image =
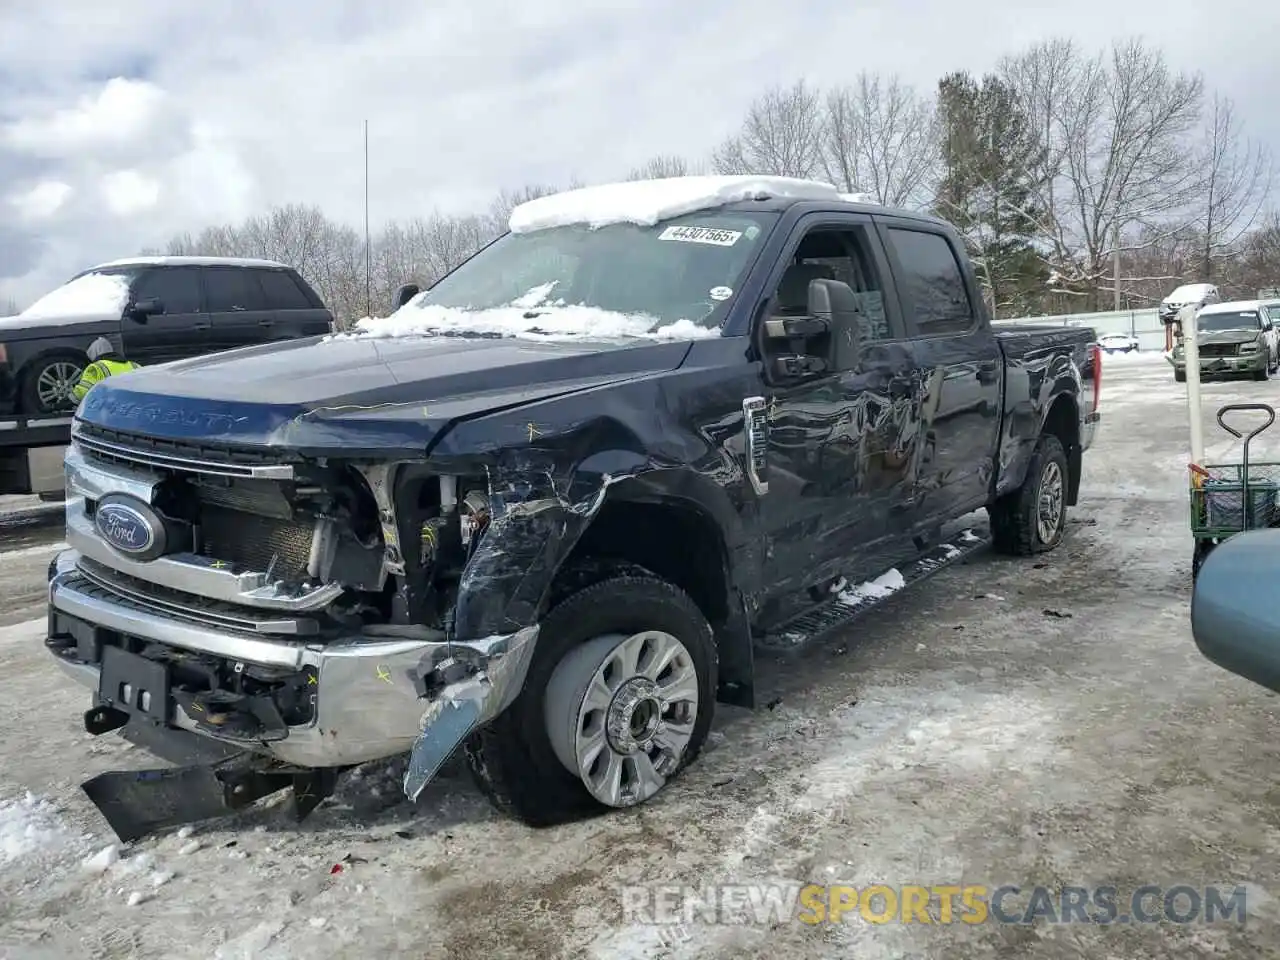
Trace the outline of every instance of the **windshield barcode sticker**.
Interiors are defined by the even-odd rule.
[[[733,246],[742,235],[742,232],[715,228],[692,226],[672,226],[667,228],[660,234],[659,239],[664,240],[715,245],[720,246]]]

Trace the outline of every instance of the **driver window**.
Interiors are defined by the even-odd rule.
[[[801,316],[807,312],[808,287],[811,281],[817,279],[834,279],[846,283],[853,291],[859,303],[861,335],[863,343],[892,339],[892,335],[885,311],[882,287],[874,267],[874,262],[868,251],[864,232],[856,229],[828,229],[818,228],[806,235],[801,242],[776,291],[773,312],[774,316]]]

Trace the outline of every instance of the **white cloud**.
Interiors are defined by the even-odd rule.
[[[127,216],[143,212],[155,206],[160,198],[161,186],[157,181],[142,174],[135,170],[123,170],[110,173],[101,178],[101,190],[105,203],[110,211],[118,216]]]
[[[73,104],[44,115],[23,117],[10,124],[5,132],[9,145],[17,150],[56,157],[74,157],[86,151],[123,144],[134,145],[153,125],[164,105],[164,92],[149,82],[116,77],[109,80],[96,93],[83,95]]]
[[[106,6],[86,0],[0,5],[0,179],[7,197],[30,196],[45,182],[71,188],[39,227],[0,223],[0,297],[28,302],[82,267],[159,244],[174,233],[239,218],[277,203],[317,203],[333,216],[358,224],[364,198],[362,120],[370,120],[371,221],[484,207],[498,189],[527,183],[614,178],[657,152],[701,156],[736,125],[746,104],[766,86],[806,75],[822,85],[850,81],[861,69],[899,74],[924,90],[950,69],[990,70],[999,56],[1051,35],[1070,35],[1093,47],[1136,33],[1164,48],[1176,67],[1203,70],[1213,86],[1234,97],[1253,134],[1280,148],[1280,122],[1268,98],[1280,79],[1277,58],[1258,54],[1257,39],[1280,27],[1280,8],[1226,0],[1210,6],[1188,0],[1080,0],[1073,4],[1008,6],[1007,0],[973,0],[962,8],[935,0],[834,4],[811,0],[780,6],[772,0],[611,0],[593,5],[561,0],[442,0],[429,6],[313,0],[273,0],[244,15],[243,5],[120,0]]]
[[[22,219],[30,221],[48,219],[60,210],[74,191],[69,184],[58,181],[42,181],[27,189],[13,194],[7,198]]]

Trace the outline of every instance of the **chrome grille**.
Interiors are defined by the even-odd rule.
[[[1201,357],[1227,357],[1238,355],[1239,344],[1231,343],[1208,343],[1199,345],[1199,353]]]
[[[99,461],[229,477],[268,479],[293,479],[294,467],[273,460],[271,455],[255,451],[155,438],[108,429],[76,420],[73,430],[73,440],[87,455]]]
[[[252,610],[147,583],[81,557],[78,562],[76,573],[82,582],[76,585],[77,589],[141,611],[156,613],[204,625],[210,625],[243,632],[261,634],[312,635],[318,632],[318,622],[312,619],[274,616],[268,612]]]

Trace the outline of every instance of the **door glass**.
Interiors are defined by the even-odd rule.
[[[168,267],[151,269],[142,275],[135,283],[133,289],[134,302],[151,298],[159,300],[165,314],[178,315],[200,312],[200,294],[198,269],[191,267]]]
[[[860,336],[863,343],[892,339],[893,335],[885,311],[881,284],[866,246],[866,236],[861,230],[818,228],[804,237],[778,287],[775,313],[803,315],[807,310],[808,283],[815,279],[833,279],[846,283],[854,293],[860,308]]]
[[[256,281],[253,271],[241,268],[223,267],[204,268],[209,311],[215,313],[254,311],[270,309],[263,291]]]
[[[311,305],[295,281],[288,273],[278,270],[260,270],[255,272],[267,298],[268,309],[283,310],[303,310],[312,309]]]
[[[891,228],[888,233],[903,274],[902,290],[914,312],[918,332],[922,337],[967,332],[973,324],[974,314],[955,252],[945,236],[925,231]]]

